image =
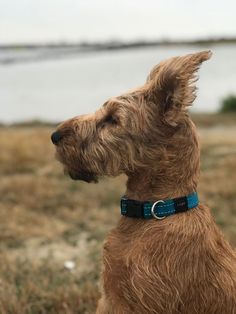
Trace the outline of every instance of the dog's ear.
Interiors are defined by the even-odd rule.
[[[196,96],[195,94],[196,88],[195,83],[197,79],[196,73],[202,62],[208,60],[211,56],[211,51],[202,51],[202,52],[191,54],[181,57],[175,57],[162,62],[153,68],[147,80],[146,86],[146,90],[149,96],[158,103],[166,121],[173,124],[177,117],[179,112],[192,104]]]

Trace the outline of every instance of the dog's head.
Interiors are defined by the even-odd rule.
[[[120,96],[109,99],[99,110],[92,114],[75,117],[62,123],[52,135],[52,140],[56,147],[58,157],[72,178],[89,182],[96,181],[102,176],[115,176],[125,172],[128,176],[138,172],[145,172],[147,168],[161,173],[163,169],[167,169],[180,162],[182,157],[183,166],[188,167],[187,159],[192,158],[196,162],[190,161],[196,172],[198,168],[198,150],[194,127],[187,113],[187,109],[195,99],[195,89],[196,73],[202,62],[210,58],[211,54],[208,50],[198,53],[172,58],[162,62],[153,68],[149,75],[145,84],[141,87],[133,90]]]

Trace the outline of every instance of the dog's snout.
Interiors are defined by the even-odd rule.
[[[57,145],[60,141],[62,138],[62,136],[60,132],[58,131],[54,132],[53,132],[51,136],[51,140],[54,145]]]

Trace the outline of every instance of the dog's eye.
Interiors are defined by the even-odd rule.
[[[116,116],[112,115],[108,115],[108,117],[107,115],[103,122],[104,123],[114,124],[114,125],[118,123],[118,118]]]
[[[118,119],[115,115],[110,114],[106,116],[99,124],[100,127],[103,128],[109,125],[111,126],[115,126],[117,125],[119,120]]]
[[[117,126],[119,123],[119,118],[113,114],[107,114],[104,118],[99,121],[98,120],[97,127],[98,128],[103,129],[104,127],[111,126]]]

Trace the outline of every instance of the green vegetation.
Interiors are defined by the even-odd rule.
[[[228,96],[224,99],[223,99],[221,107],[221,110],[219,110],[223,113],[227,113],[234,112],[236,113],[236,96],[234,95],[230,95]]]

